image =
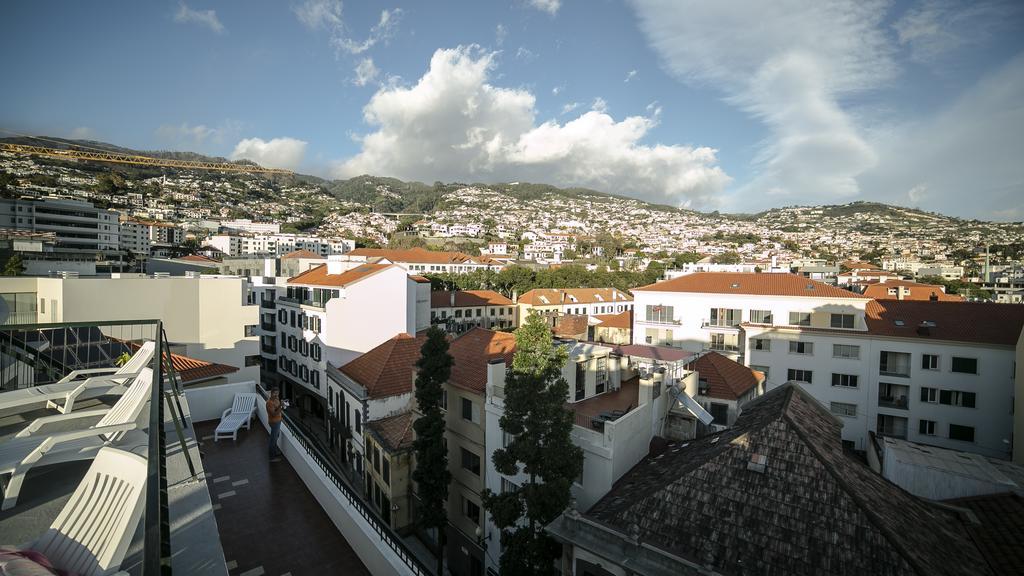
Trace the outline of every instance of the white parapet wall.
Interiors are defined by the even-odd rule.
[[[213,420],[219,420],[224,410],[231,407],[235,394],[256,392],[255,381],[250,381],[186,388],[184,392],[190,406],[193,423]]]

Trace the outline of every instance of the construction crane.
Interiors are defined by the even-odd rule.
[[[0,143],[0,150],[14,153],[69,160],[78,160],[188,169],[287,175],[294,173],[290,170],[275,168],[266,168],[252,164],[223,163],[167,159],[113,152],[97,148],[87,150],[65,149],[7,143]],[[41,140],[47,140],[43,138],[31,137]],[[67,143],[57,142],[58,144],[67,145]]]

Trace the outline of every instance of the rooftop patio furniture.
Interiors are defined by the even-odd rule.
[[[241,393],[235,395],[232,407],[225,410],[222,414],[220,422],[214,432],[214,441],[229,437],[233,440],[237,440],[237,434],[239,429],[244,426],[248,430],[255,413],[257,397],[256,393]]]

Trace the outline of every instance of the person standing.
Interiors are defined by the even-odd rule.
[[[275,386],[271,390],[271,394],[266,403],[269,424],[270,428],[269,457],[271,462],[275,462],[280,461],[281,452],[278,446],[278,441],[283,418],[283,411],[284,407],[280,395],[279,388]]]

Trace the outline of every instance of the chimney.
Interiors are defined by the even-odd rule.
[[[328,257],[327,266],[327,273],[330,275],[337,275],[343,273],[343,264],[340,255],[332,255]]]
[[[897,286],[897,300],[904,300],[905,298],[905,292],[904,294],[905,287],[901,286]]]
[[[451,291],[450,294],[450,307],[455,307],[455,299],[456,301],[455,291]]]

